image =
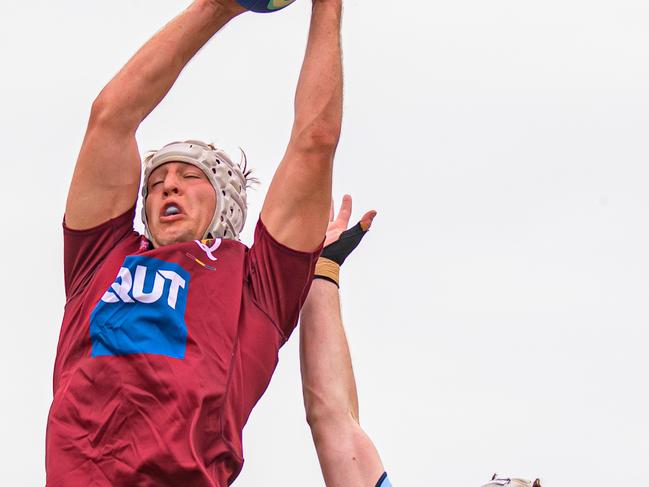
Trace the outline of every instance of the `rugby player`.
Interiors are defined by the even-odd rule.
[[[46,446],[47,485],[52,486],[224,486],[232,483],[243,466],[242,430],[252,409],[265,390],[278,361],[278,350],[292,333],[308,290],[327,226],[331,192],[332,162],[340,134],[342,113],[342,77],[340,35],[342,0],[312,0],[312,17],[305,56],[296,91],[294,123],[286,152],[272,180],[255,231],[254,244],[249,249],[237,240],[247,217],[246,189],[250,182],[245,163],[236,163],[221,149],[198,141],[174,142],[146,156],[141,186],[141,162],[135,135],[140,124],[168,92],[186,64],[223,26],[246,10],[233,0],[196,0],[145,44],[95,98],[70,187],[64,218],[64,274],[66,302],[54,369],[54,395],[48,419]],[[142,186],[144,236],[133,229],[137,195]],[[219,65],[214,67],[215,76],[224,72]]]

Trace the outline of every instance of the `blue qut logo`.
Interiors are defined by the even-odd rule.
[[[115,280],[91,313],[90,322],[90,334],[93,357],[135,354],[156,354],[182,359],[185,354],[187,334],[187,327],[184,319],[190,278],[190,274],[177,264],[140,256],[127,256]]]

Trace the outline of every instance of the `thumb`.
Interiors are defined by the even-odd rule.
[[[360,222],[361,227],[363,231],[365,231],[369,230],[372,224],[373,220],[377,214],[376,210],[373,210],[366,212],[361,219]]]

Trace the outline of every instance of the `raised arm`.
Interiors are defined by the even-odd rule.
[[[390,482],[381,478],[384,470],[377,451],[369,437],[360,426],[358,400],[350,353],[341,318],[337,271],[337,266],[361,239],[363,234],[369,227],[374,216],[373,212],[367,213],[359,225],[341,236],[342,231],[346,229],[351,211],[351,199],[347,196],[338,218],[330,224],[327,234],[327,243],[336,242],[331,246],[325,247],[324,255],[329,255],[333,260],[319,262],[316,274],[324,278],[314,280],[301,314],[300,339],[300,355],[305,409],[325,481],[328,487],[361,487],[388,486]],[[377,485],[379,479],[384,481]]]
[[[275,239],[296,250],[313,251],[321,243],[326,231],[330,202],[333,159],[340,134],[342,118],[342,69],[340,35],[342,0],[313,0],[312,15],[308,43],[295,97],[295,119],[288,147],[269,188],[260,217]]]
[[[140,182],[140,157],[135,138],[136,131],[140,124],[165,96],[186,64],[211,37],[232,18],[245,10],[233,0],[196,0],[183,12],[168,24],[143,46],[105,87],[93,103],[86,133],[78,158],[68,195],[66,210],[66,225],[74,229],[91,228],[123,213],[135,204]]]

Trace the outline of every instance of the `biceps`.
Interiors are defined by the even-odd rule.
[[[93,125],[91,121],[85,136],[76,165],[69,191],[66,209],[66,224],[71,229],[86,229],[94,227],[122,214],[136,203],[140,179],[140,159],[134,132]]]
[[[333,158],[333,148],[315,148],[303,149],[289,148],[274,176],[267,194],[262,211],[262,218],[272,236],[281,243],[293,249],[303,251],[312,251],[322,243],[326,229],[330,205]]]

